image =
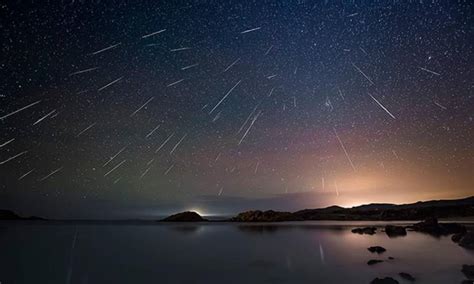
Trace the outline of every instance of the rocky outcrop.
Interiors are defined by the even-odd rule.
[[[198,213],[190,211],[185,211],[187,212],[184,212],[172,215],[162,220],[162,221],[173,222],[195,222],[208,221],[208,220],[201,217]]]
[[[390,277],[387,277],[383,278],[376,278],[369,283],[371,284],[398,284],[400,283],[396,280]]]
[[[460,240],[464,237],[466,233],[456,233],[458,234],[453,234],[451,238],[453,242],[458,243],[459,243]]]
[[[469,280],[474,280],[474,265],[463,265],[461,271]]]
[[[367,264],[369,265],[373,265],[383,262],[383,260],[372,259],[368,261]]]
[[[377,229],[375,228],[377,227],[364,227],[362,228],[355,228],[350,231],[353,233],[362,234],[366,234],[371,235],[375,234]]]
[[[470,231],[462,235],[457,243],[464,248],[470,249],[474,249],[474,231]]]
[[[270,222],[291,221],[296,221],[297,219],[289,212],[279,212],[271,210],[265,211],[256,210],[252,211],[247,211],[239,214],[231,219],[231,221],[242,222]]]
[[[438,220],[435,218],[429,218],[421,222],[417,223],[410,227],[415,231],[425,233],[436,236],[446,235],[453,234],[462,234],[466,232],[465,226],[455,223],[438,223]]]
[[[373,253],[377,253],[380,254],[386,251],[386,249],[380,246],[372,246],[368,248],[369,251]]]
[[[402,279],[412,282],[415,282],[416,280],[413,276],[408,273],[404,272],[400,272],[399,275]]]
[[[306,209],[294,212],[262,211],[249,211],[241,213],[237,216],[230,219],[229,221],[244,222],[269,222],[313,220],[329,220],[352,221],[368,220],[375,221],[406,220],[422,220],[434,216],[441,218],[474,216],[474,196],[468,198],[453,200],[441,200],[421,202],[400,205],[390,204],[370,204],[349,208],[345,208],[337,206],[315,209]],[[372,228],[357,228],[352,232],[363,234],[372,234]],[[451,231],[455,230],[448,225],[442,224]],[[406,235],[402,233],[392,236]]]
[[[406,236],[407,234],[405,227],[392,225],[386,225],[385,227],[385,231],[388,236],[391,237]]]

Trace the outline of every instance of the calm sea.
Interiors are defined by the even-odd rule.
[[[201,224],[193,223],[171,224],[144,222],[81,222],[69,223],[7,222],[0,222],[0,280],[1,284],[20,283],[76,283],[80,284],[97,283],[239,283],[368,283],[376,277],[390,276],[405,284],[398,276],[398,272],[408,272],[418,279],[416,283],[459,283],[465,278],[460,271],[462,264],[474,264],[474,252],[463,249],[452,242],[449,237],[435,238],[421,233],[411,232],[406,237],[388,238],[382,231],[373,236],[352,234],[350,229],[365,224],[346,222],[313,222],[266,224],[215,223]],[[380,255],[369,253],[367,247],[375,245],[383,246],[388,250]],[[383,259],[383,263],[369,266],[365,263],[370,259]],[[388,260],[389,255],[395,259]]]

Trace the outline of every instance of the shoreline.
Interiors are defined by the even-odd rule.
[[[137,220],[115,219],[111,220],[97,219],[53,219],[41,220],[19,219],[16,220],[13,219],[9,220],[0,220],[0,224],[26,224],[51,225],[55,224],[59,225],[66,224],[81,224],[128,225],[136,225],[185,224],[189,225],[193,224],[200,225],[226,224],[267,225],[304,225],[323,226],[327,225],[348,226],[367,226],[382,227],[388,224],[397,225],[411,225],[424,220],[340,220],[306,220],[284,221],[242,221],[220,220],[192,221],[173,221],[153,220],[135,219]],[[463,219],[439,219],[439,223],[455,223],[474,227],[474,217]]]
[[[292,212],[269,210],[264,211],[260,210],[250,210],[238,213],[233,216],[224,215],[220,216],[216,215],[201,216],[198,212],[190,211],[181,212],[168,216],[151,216],[145,219],[138,218],[116,219],[49,219],[36,216],[24,217],[10,210],[0,210],[0,220],[35,221],[58,221],[63,222],[77,221],[125,222],[235,222],[286,222],[323,221],[342,222],[346,221],[355,222],[398,222],[405,221],[412,222],[421,221],[433,217],[443,222],[450,222],[465,223],[474,222],[474,195],[466,198],[451,200],[436,200],[419,202],[408,204],[379,204],[375,203],[348,208],[337,206],[331,206],[323,208],[308,209],[304,209]]]

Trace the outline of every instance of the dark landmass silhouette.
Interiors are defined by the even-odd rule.
[[[18,215],[12,211],[8,210],[1,210],[0,208],[0,220],[47,220],[45,219],[40,217],[34,216],[26,217],[22,217]]]
[[[12,220],[21,219],[21,217],[16,214],[12,211],[8,210],[0,210],[0,220]]]
[[[474,195],[468,198],[448,200],[436,200],[397,205],[395,204],[377,203],[358,206],[350,208],[346,208],[338,206],[332,206],[324,208],[299,210],[295,212],[286,212],[270,210],[265,211],[257,210],[252,210],[243,212],[229,219],[217,220],[209,220],[205,219],[195,212],[184,212],[172,215],[160,221],[179,222],[201,222],[203,221],[216,222],[228,221],[233,222],[272,222],[295,221],[322,220],[345,221],[413,221],[424,220],[430,218],[457,218],[474,217]],[[0,220],[41,220],[46,221],[48,220],[37,216],[23,217],[10,210],[0,210]],[[398,228],[389,228],[389,232],[392,229],[399,230]],[[395,234],[403,233],[400,231],[396,231]],[[144,221],[146,220],[133,219],[137,221]],[[57,221],[69,221],[67,220],[54,220]],[[72,221],[82,221],[80,220],[69,220]],[[90,221],[99,221],[97,220],[87,220]],[[125,221],[123,220],[114,220],[117,221]]]
[[[390,221],[413,220],[423,220],[431,217],[442,218],[470,217],[474,216],[474,196],[462,199],[450,200],[440,200],[398,205],[394,204],[371,204],[358,206],[350,208],[345,208],[337,206],[333,206],[319,209],[306,209],[294,212],[282,212],[270,210],[266,211],[255,210],[243,212],[230,219],[231,221],[242,222],[267,222],[290,221],[323,220],[360,221]]]
[[[162,221],[169,222],[198,222],[207,221],[209,220],[205,219],[198,214],[198,213],[191,211],[185,211],[187,212],[178,213],[170,216],[162,220]]]
[[[295,221],[326,220],[341,221],[424,221],[413,223],[409,225],[393,224],[377,225],[360,228],[353,228],[351,233],[365,235],[373,235],[379,232],[385,233],[389,238],[402,238],[412,231],[431,235],[437,237],[451,235],[451,240],[456,244],[465,249],[474,250],[474,232],[473,227],[467,224],[456,223],[438,222],[438,218],[452,219],[457,218],[474,217],[474,196],[466,198],[453,200],[438,200],[399,205],[393,204],[370,204],[347,208],[338,206],[316,209],[306,209],[294,212],[284,212],[269,210],[265,211],[253,210],[240,213],[236,216],[226,220],[212,221],[205,219],[196,212],[188,211],[174,214],[157,222],[185,223],[182,225],[171,225],[175,229],[189,234],[199,229],[199,222],[228,222],[243,223],[236,226],[244,232],[257,233],[272,232],[285,226],[277,226],[274,222]],[[94,222],[94,220],[48,220],[37,217],[22,217],[10,210],[0,210],[0,220],[35,220],[49,222],[59,221],[64,222]],[[386,254],[387,249],[380,246],[371,246],[366,250],[378,255],[378,259],[368,259],[367,265],[377,267],[381,263],[393,261],[394,257],[389,256],[381,259],[380,254]],[[461,272],[468,278],[461,283],[471,283],[474,278],[474,265],[463,264]],[[401,283],[397,280],[389,277],[373,279],[370,283]],[[417,280],[410,273],[401,272],[397,275],[405,281],[412,282]],[[157,221],[134,220],[152,224]],[[125,220],[110,220],[106,221],[119,223]],[[264,224],[268,221],[272,224]]]

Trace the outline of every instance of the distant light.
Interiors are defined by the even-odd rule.
[[[204,216],[204,213],[199,209],[194,208],[187,210],[193,212],[194,212],[202,216]]]

